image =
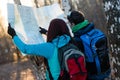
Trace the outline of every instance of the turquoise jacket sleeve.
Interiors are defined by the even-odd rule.
[[[18,36],[14,36],[13,40],[14,44],[18,47],[19,50],[24,53],[29,55],[33,55],[42,56],[47,58],[51,58],[54,53],[55,46],[51,43],[46,42],[48,43],[33,44],[26,44],[22,42]]]

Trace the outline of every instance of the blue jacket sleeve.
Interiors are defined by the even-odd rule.
[[[17,46],[20,51],[29,55],[33,55],[42,56],[47,58],[51,58],[54,53],[55,47],[52,43],[47,43],[33,44],[26,44],[22,42],[18,36],[14,36],[13,41],[16,46]]]

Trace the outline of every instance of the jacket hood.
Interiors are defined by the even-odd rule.
[[[56,37],[53,41],[52,39],[52,42],[55,46],[59,48],[67,44],[67,42],[68,44],[70,40],[70,36],[66,35],[64,35]]]

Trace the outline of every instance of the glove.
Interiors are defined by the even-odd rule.
[[[13,38],[16,34],[15,30],[11,27],[10,22],[8,26],[8,31],[7,31],[9,35]]]
[[[46,34],[47,32],[47,30],[41,27],[39,27],[40,29],[39,33],[40,32],[42,34]]]

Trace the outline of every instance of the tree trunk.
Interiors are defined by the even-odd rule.
[[[14,0],[15,4],[21,5],[21,1],[19,0]]]
[[[107,24],[108,35],[110,44],[110,50],[112,54],[112,58],[110,59],[112,59],[113,67],[113,73],[112,78],[115,80],[119,80],[120,78],[120,0],[103,0],[105,13],[106,14]]]

